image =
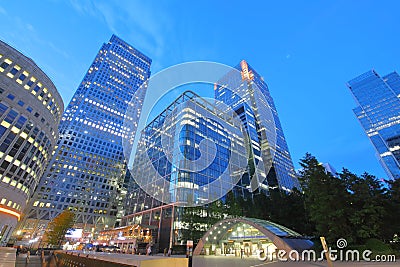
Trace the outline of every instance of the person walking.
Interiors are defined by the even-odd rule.
[[[54,251],[52,251],[46,258],[45,265],[46,263],[46,267],[51,267],[52,265],[52,261],[55,256],[54,255]]]
[[[28,250],[27,253],[26,259],[26,263],[29,263],[30,259],[30,250]]]
[[[42,248],[40,255],[41,255],[41,259],[43,264],[46,262],[44,252],[44,251]]]
[[[172,253],[172,249],[171,246],[168,250],[168,252],[167,256],[170,257]]]

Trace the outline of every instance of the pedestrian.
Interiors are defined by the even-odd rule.
[[[147,251],[147,255],[149,255],[150,256],[152,252],[151,247],[151,245],[148,245]]]
[[[26,263],[29,263],[30,257],[30,250],[28,250],[27,253],[26,259]]]
[[[164,258],[167,254],[167,248],[164,248]]]
[[[168,252],[167,256],[170,257],[172,253],[172,249],[171,246],[168,250]]]
[[[19,245],[16,250],[16,256],[18,257],[21,249],[20,249]]]
[[[51,254],[50,252],[46,259],[46,263],[45,261],[47,267],[50,267],[52,264],[51,263],[54,256],[54,252],[52,250]]]
[[[44,250],[42,249],[41,251],[41,255],[42,263],[45,263],[45,259]]]

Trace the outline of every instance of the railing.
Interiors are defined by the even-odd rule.
[[[55,251],[54,256],[55,254],[55,263],[56,267],[113,267],[138,267],[135,265],[130,265],[111,261],[107,261],[103,259],[93,258],[93,256],[89,254],[79,253],[73,252]]]
[[[187,267],[189,262],[189,258],[179,257],[168,257],[160,255],[148,256],[150,255],[136,255],[120,253],[93,252],[73,251],[60,251],[55,251],[54,256],[48,266],[51,267],[140,267],[150,266],[152,267],[156,266],[169,267]]]

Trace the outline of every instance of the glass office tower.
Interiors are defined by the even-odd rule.
[[[187,121],[193,114],[183,108],[181,113],[175,112],[173,117],[177,119],[168,125],[178,124],[185,120],[188,128],[180,131],[177,138],[180,149],[188,159],[196,159],[199,155],[197,150],[199,138],[211,138],[217,147],[221,146],[220,157],[218,163],[207,168],[207,173],[198,172],[188,173],[184,171],[185,167],[179,164],[179,157],[174,157],[178,163],[179,168],[170,163],[165,155],[165,148],[160,140],[160,128],[175,106],[187,98],[195,97],[193,93],[185,93],[146,127],[142,134],[134,161],[133,170],[134,180],[147,178],[148,182],[144,191],[137,183],[133,182],[127,198],[126,216],[121,220],[123,225],[141,224],[150,226],[158,229],[158,235],[153,238],[161,248],[182,242],[182,232],[185,228],[185,222],[183,218],[184,210],[180,205],[181,199],[171,199],[169,190],[157,190],[162,187],[153,178],[155,169],[163,179],[157,180],[171,182],[183,188],[201,187],[203,183],[211,183],[226,167],[226,153],[223,147],[227,147],[225,132],[233,133],[239,129],[242,134],[236,133],[240,138],[229,141],[244,152],[239,155],[245,157],[242,171],[238,173],[234,184],[230,187],[237,197],[251,199],[254,194],[261,193],[268,194],[269,190],[274,189],[289,191],[296,187],[300,188],[275,107],[267,86],[260,76],[243,61],[237,68],[220,79],[215,85],[215,101],[213,109],[222,113],[230,111],[237,120],[234,127],[216,128],[214,124],[205,120]],[[145,192],[158,192],[158,197]],[[145,158],[150,158],[152,163],[146,163]],[[207,132],[203,129],[211,126]],[[221,200],[225,195],[220,195]],[[180,194],[171,194],[177,196]]]
[[[351,80],[347,84],[357,103],[357,107],[353,109],[364,130],[375,148],[380,162],[387,174],[392,179],[396,179],[400,178],[400,89],[400,77],[398,73],[394,72],[382,77],[375,71],[371,70]]]
[[[126,167],[122,144],[124,138],[130,138],[136,131],[136,127],[126,128],[123,124],[125,119],[132,121],[137,120],[144,99],[136,99],[137,113],[127,119],[125,113],[132,98],[141,85],[149,78],[151,59],[146,56],[113,34],[108,43],[103,44],[101,48],[66,109],[59,128],[60,137],[56,151],[29,204],[26,218],[22,224],[22,235],[29,236],[29,232],[37,232],[45,227],[46,223],[65,209],[72,209],[76,214],[76,227],[85,229],[84,233],[88,238],[92,235],[89,231],[113,226],[118,213],[118,204],[121,200],[121,186],[124,182]]]
[[[290,191],[295,187],[300,188],[295,172],[293,164],[274,102],[271,96],[267,85],[263,79],[247,62],[243,60],[235,67],[242,75],[238,75],[234,70],[228,73],[215,84],[215,99],[220,101],[234,109],[240,117],[250,139],[251,152],[249,162],[248,170],[239,183],[235,190],[237,194],[246,196],[252,193],[262,192],[267,193],[270,189],[274,189],[278,188],[285,191]]]
[[[133,163],[133,175],[135,180],[132,184],[128,194],[126,212],[131,215],[123,218],[123,225],[139,224],[153,226],[159,229],[153,239],[155,243],[160,243],[161,247],[167,247],[178,242],[182,221],[179,217],[182,213],[182,206],[205,204],[223,197],[231,188],[235,186],[247,164],[247,156],[242,124],[239,118],[234,112],[220,111],[212,104],[190,91],[186,91],[145,127],[141,134]]]

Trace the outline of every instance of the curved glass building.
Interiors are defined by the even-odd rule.
[[[58,127],[64,107],[62,99],[50,78],[29,58],[0,40],[0,244],[6,243],[21,216],[22,212],[40,179],[51,157],[58,138]]]
[[[231,218],[222,220],[213,225],[204,235],[200,240],[194,251],[194,255],[224,255],[247,256],[259,254],[261,249],[265,253],[266,259],[275,260],[277,250],[283,250],[289,253],[294,250],[298,252],[309,249],[313,246],[313,242],[308,238],[302,236],[298,233],[281,225],[270,221],[252,218]]]

